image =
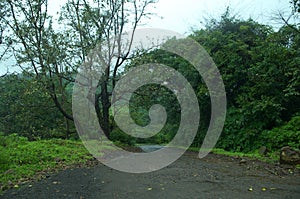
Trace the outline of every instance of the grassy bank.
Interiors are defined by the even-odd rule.
[[[18,182],[25,181],[35,178],[41,178],[45,173],[76,165],[84,165],[91,161],[93,158],[80,141],[60,140],[56,139],[50,140],[28,141],[27,138],[22,137],[12,134],[13,135],[6,136],[0,135],[0,176],[0,192],[10,187],[18,187]]]
[[[265,162],[274,163],[279,161],[279,152],[270,152],[265,156],[260,155],[258,151],[255,151],[251,153],[236,152],[226,151],[223,149],[217,148],[213,148],[211,152],[215,154],[225,155],[228,156],[241,157],[245,157],[253,159],[257,159]],[[194,147],[190,147],[189,150],[192,151],[199,152],[199,148]]]

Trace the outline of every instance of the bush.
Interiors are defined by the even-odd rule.
[[[263,134],[264,139],[265,137],[265,142],[267,147],[272,150],[277,150],[285,146],[289,146],[293,148],[300,149],[300,116],[294,116],[289,122],[282,126],[277,128],[275,128],[269,131],[264,131]]]
[[[110,134],[110,140],[114,141],[112,142],[117,142],[131,146],[135,145],[136,141],[136,138],[133,137],[125,133],[120,129],[119,128],[115,128]]]
[[[0,135],[0,146],[5,147],[9,147],[21,145],[27,142],[28,140],[28,138],[19,136],[16,134],[12,134],[5,136],[2,132]]]

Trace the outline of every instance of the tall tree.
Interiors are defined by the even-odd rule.
[[[12,48],[19,66],[24,70],[31,72],[34,76],[46,89],[58,109],[66,119],[67,127],[68,125],[68,120],[73,120],[70,103],[70,94],[66,88],[73,82],[79,66],[85,61],[88,54],[98,43],[104,43],[109,44],[109,51],[107,55],[107,69],[104,76],[98,84],[100,92],[96,96],[96,108],[100,123],[106,134],[109,135],[110,130],[109,125],[109,114],[111,90],[109,87],[114,87],[117,80],[118,70],[120,67],[130,55],[130,45],[126,50],[122,50],[121,45],[122,38],[126,30],[135,31],[142,18],[147,16],[146,7],[155,2],[155,0],[97,0],[93,1],[83,0],[69,0],[63,8],[58,21],[54,21],[52,16],[48,14],[48,0],[27,0],[17,1],[7,0],[9,14],[5,19],[5,23],[9,28],[9,36],[15,45]],[[62,27],[61,29],[53,27]]]
[[[142,18],[147,16],[146,7],[155,2],[154,0],[144,0],[140,1],[136,0],[131,0],[127,1],[123,0],[114,1],[112,0],[102,1],[98,0],[91,4],[84,0],[70,0],[64,8],[64,11],[61,16],[61,20],[68,24],[68,32],[72,35],[76,36],[74,41],[75,49],[79,52],[78,57],[81,62],[85,62],[91,49],[95,48],[97,44],[101,43],[106,45],[107,49],[103,50],[105,57],[105,64],[107,67],[104,73],[104,75],[98,83],[99,92],[95,95],[95,107],[99,121],[105,133],[108,137],[111,130],[109,119],[109,110],[111,106],[110,98],[118,77],[118,71],[120,67],[126,60],[130,58],[131,45],[133,40],[133,36],[136,29]],[[126,30],[132,31],[132,36],[127,45],[124,49],[123,37],[128,37],[124,34]],[[101,51],[101,47],[97,50]]]
[[[228,112],[223,133],[219,143],[221,147],[232,150],[252,150],[259,147],[261,139],[256,139],[262,136],[263,129],[271,129],[281,124],[285,121],[289,121],[293,115],[299,112],[299,79],[299,35],[295,30],[288,26],[284,26],[277,33],[270,27],[256,22],[252,20],[243,21],[230,16],[228,11],[222,16],[220,21],[214,20],[210,21],[205,29],[200,30],[193,33],[192,37],[205,47],[214,60],[222,75],[227,93],[228,107]]]

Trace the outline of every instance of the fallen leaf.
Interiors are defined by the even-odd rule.
[[[19,185],[14,185],[14,188],[19,188]]]
[[[268,189],[264,187],[263,186],[262,191],[266,191]]]
[[[251,187],[247,190],[249,191],[253,191],[253,188]]]
[[[151,191],[153,189],[150,187],[146,189],[149,191]]]

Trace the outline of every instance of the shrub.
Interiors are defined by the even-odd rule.
[[[135,145],[136,141],[136,138],[133,137],[125,133],[120,129],[119,128],[115,128],[111,133],[110,135],[110,139],[115,142],[117,142],[131,146]]]
[[[289,146],[293,148],[299,149],[300,147],[300,116],[294,116],[291,120],[282,126],[277,128],[275,128],[269,131],[264,131],[263,134],[264,139],[265,137],[265,142],[267,147],[272,150],[277,150],[283,147],[284,146]]]

